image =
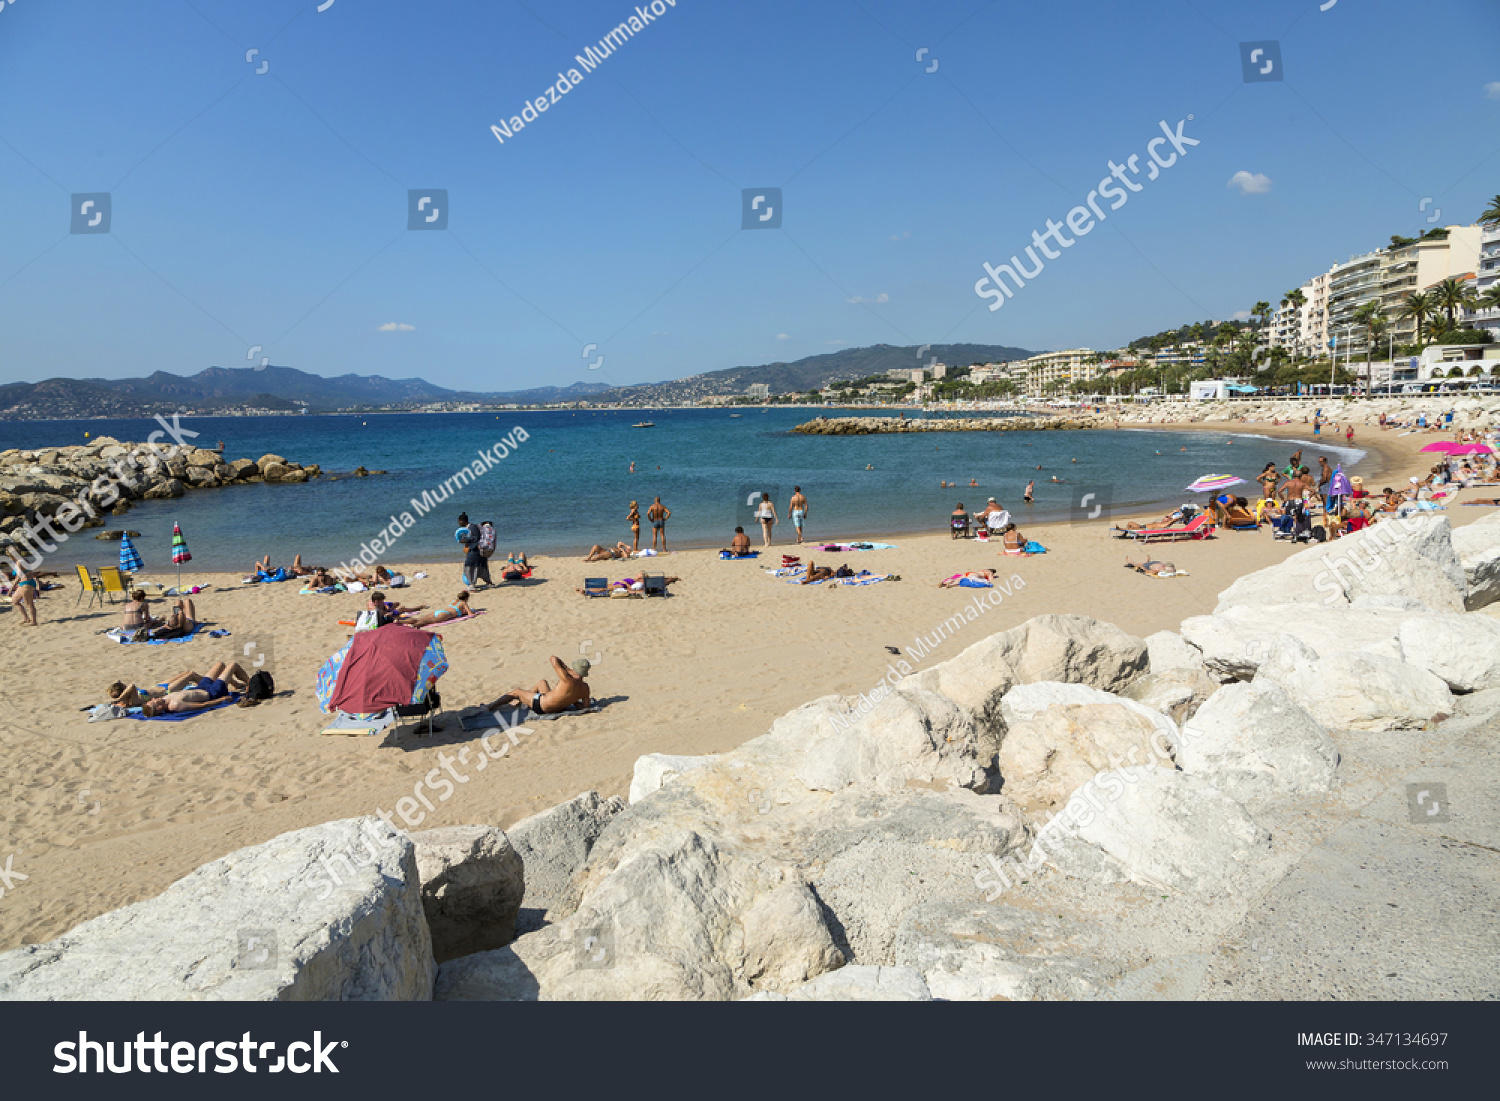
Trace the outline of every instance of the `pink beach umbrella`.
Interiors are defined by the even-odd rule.
[[[1462,448],[1466,446],[1452,441],[1436,441],[1421,448],[1422,452],[1456,453]]]

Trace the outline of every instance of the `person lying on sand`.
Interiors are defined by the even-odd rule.
[[[242,691],[248,684],[248,676],[238,664],[214,663],[208,674],[190,687],[185,687],[148,700],[141,706],[146,717],[155,717],[163,714],[186,712],[201,709],[227,698],[233,692]]]
[[[552,655],[550,662],[558,678],[558,684],[553,688],[544,677],[529,689],[517,687],[503,694],[485,708],[491,712],[512,705],[522,705],[539,715],[554,714],[570,709],[584,709],[592,704],[590,689],[585,679],[591,668],[590,660],[581,657],[574,660],[570,666],[564,664],[560,658]]]
[[[748,554],[751,548],[750,540],[742,526],[737,526],[729,547],[723,552],[735,555],[741,555]]]
[[[631,553],[629,547],[622,541],[618,541],[614,548],[605,547],[596,543],[583,561],[590,562],[611,559],[621,559],[630,557]]]
[[[947,578],[938,583],[940,588],[959,587],[966,580],[988,584],[993,582],[996,571],[988,569],[970,571]]]
[[[403,617],[402,621],[409,626],[419,628],[472,615],[473,611],[467,603],[470,597],[469,591],[465,590],[459,592],[453,603],[427,612],[408,617]]]
[[[195,631],[198,625],[194,602],[189,598],[185,597],[176,601],[165,622],[158,628],[150,632],[150,638],[154,640],[167,640],[187,637]]]
[[[798,583],[804,585],[835,577],[834,568],[824,567],[817,567],[810,560],[806,572]]]
[[[1149,574],[1159,577],[1170,577],[1175,576],[1177,572],[1175,567],[1172,563],[1153,560],[1146,561],[1138,565],[1127,559],[1125,566],[1134,570],[1139,573]]]
[[[526,553],[522,550],[510,554],[506,561],[506,566],[502,573],[502,581],[513,581],[524,580],[526,575],[531,569]]]
[[[395,602],[386,600],[383,591],[371,591],[366,608],[377,613],[377,625],[382,626],[395,622],[402,615],[415,615],[427,609],[426,605],[407,607]]]

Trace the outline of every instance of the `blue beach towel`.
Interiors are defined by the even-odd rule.
[[[753,551],[743,554],[733,554],[725,550],[721,550],[719,556],[722,560],[752,559],[758,557],[760,551]]]
[[[179,638],[169,639],[149,639],[136,642],[132,637],[135,632],[124,628],[115,628],[105,633],[107,636],[122,644],[142,644],[157,645],[186,642],[194,638],[199,631],[203,629],[204,624],[198,622],[190,633]]]
[[[241,697],[241,693],[232,693],[230,696],[209,706],[191,711],[174,713],[170,712],[155,717],[148,717],[143,714],[140,709],[132,708],[127,717],[142,721],[157,721],[180,722],[237,703]]]

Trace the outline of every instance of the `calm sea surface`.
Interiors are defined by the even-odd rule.
[[[389,471],[383,476],[194,491],[175,501],[140,502],[109,525],[135,530],[148,577],[169,572],[172,523],[180,523],[194,558],[190,570],[246,570],[267,552],[279,564],[299,551],[311,564],[332,565],[349,558],[419,498],[520,425],[530,437],[505,459],[403,535],[387,557],[394,562],[458,560],[454,534],[458,512],[496,523],[501,551],[582,554],[593,544],[631,539],[625,516],[631,499],[644,511],[657,494],[673,512],[667,531],[672,546],[725,545],[739,523],[760,543],[747,498],[769,490],[788,536],[787,501],[796,484],[811,498],[806,534],[819,539],[946,529],[948,515],[957,501],[975,511],[992,494],[1022,522],[1068,519],[1088,492],[1106,514],[1205,498],[1183,490],[1200,475],[1229,473],[1251,480],[1269,459],[1284,466],[1295,443],[1203,432],[1099,431],[984,432],[836,437],[798,436],[788,431],[817,412],[750,408],[737,417],[725,410],[601,411],[184,419],[203,447],[223,440],[228,458],[256,458],[269,452],[337,474],[362,466]],[[86,443],[85,433],[138,442],[158,427],[153,421],[0,422],[0,450]],[[50,557],[53,564],[113,564],[118,544],[96,541],[97,529],[83,529]],[[1351,470],[1362,453],[1307,436],[1309,466],[1320,452]],[[1021,491],[1034,477],[1036,504],[1024,506]],[[963,489],[941,489],[941,481],[959,482]],[[657,427],[632,428],[643,418]]]

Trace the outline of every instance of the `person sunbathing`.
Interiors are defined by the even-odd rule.
[[[750,540],[742,526],[737,526],[729,547],[720,552],[738,556],[747,555],[751,548]]]
[[[198,624],[194,602],[189,598],[184,597],[175,603],[165,622],[158,628],[150,632],[150,639],[155,640],[166,640],[184,638],[192,635],[197,628]]]
[[[609,559],[621,559],[630,557],[631,553],[629,547],[622,541],[618,541],[614,548],[610,548],[595,544],[583,561],[591,562]]]
[[[382,626],[395,622],[402,616],[415,615],[427,609],[426,605],[407,607],[395,602],[386,600],[383,591],[371,591],[366,608],[376,613],[378,626]]]
[[[403,622],[409,626],[419,628],[468,616],[475,614],[467,603],[471,594],[467,590],[459,592],[453,604],[440,607],[432,611],[403,618]]]
[[[146,701],[142,706],[143,715],[150,718],[169,713],[187,712],[208,707],[229,697],[231,693],[243,691],[248,684],[248,677],[238,664],[215,663],[210,669],[208,675],[200,679],[194,684]]]
[[[140,588],[130,591],[130,600],[123,608],[124,620],[123,625],[126,630],[134,631],[153,628],[163,625],[164,619],[153,617],[149,614],[149,604],[145,591]]]
[[[1223,516],[1228,526],[1258,526],[1257,517],[1249,510],[1247,498],[1238,497],[1223,510]]]
[[[531,572],[529,561],[525,552],[512,552],[506,560],[506,567],[502,572],[502,581],[515,581],[524,580]]]
[[[992,583],[995,576],[995,570],[983,569],[954,575],[939,582],[939,588],[962,587],[965,581],[978,583],[981,587]],[[972,584],[965,587],[976,587]]]
[[[564,664],[560,658],[552,655],[550,662],[559,679],[557,685],[552,687],[544,677],[529,689],[517,687],[505,692],[485,708],[492,712],[508,706],[521,705],[538,715],[556,714],[569,709],[585,709],[593,703],[590,688],[586,680],[592,665],[588,659],[581,657],[574,660],[570,666]]]
[[[835,577],[835,569],[827,567],[817,567],[810,560],[808,566],[799,583],[804,585]]]
[[[179,690],[202,679],[201,675],[191,670],[170,678],[165,687],[151,686],[144,690],[135,685],[120,681],[113,682],[107,689],[107,696],[110,702],[123,707],[141,707],[150,700],[163,697],[170,692]]]
[[[1017,555],[1026,553],[1027,541],[1022,533],[1016,527],[1014,523],[1009,523],[1002,530],[1002,553]]]
[[[1159,577],[1170,577],[1175,576],[1177,572],[1175,567],[1172,563],[1153,560],[1148,560],[1140,564],[1136,564],[1127,559],[1125,565],[1139,573],[1148,574]]]
[[[1144,524],[1128,520],[1123,529],[1117,525],[1112,529],[1116,531],[1129,530],[1158,530],[1172,527],[1185,522],[1182,509],[1178,508],[1170,512],[1159,521]]]

